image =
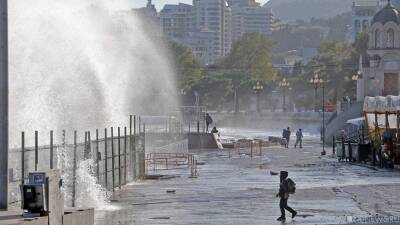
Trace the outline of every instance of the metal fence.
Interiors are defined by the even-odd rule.
[[[89,131],[83,132],[73,131],[71,135],[73,136],[71,143],[66,141],[66,137],[69,133],[63,130],[61,143],[55,145],[53,137],[53,131],[50,131],[49,140],[50,145],[43,146],[39,146],[39,132],[35,130],[34,141],[35,143],[33,147],[29,147],[25,146],[26,141],[25,132],[21,132],[21,144],[19,148],[10,149],[9,163],[10,167],[9,174],[9,202],[12,206],[16,206],[20,200],[20,193],[19,185],[24,183],[27,178],[29,172],[40,170],[55,169],[60,169],[63,175],[63,187],[66,194],[65,198],[67,206],[75,206],[79,173],[83,171],[95,179],[95,182],[107,191],[112,191],[123,186],[128,182],[133,180],[145,178],[145,148],[146,128],[145,124],[138,123],[136,117],[130,116],[130,127],[105,128],[103,131],[95,130],[94,135]]]

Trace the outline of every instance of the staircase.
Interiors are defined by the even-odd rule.
[[[325,136],[326,144],[332,144],[332,139],[334,135],[345,127],[347,121],[351,119],[357,118],[363,116],[363,104],[362,102],[358,102],[354,104],[350,107],[350,108],[343,112],[342,111],[339,115],[336,111],[326,122],[326,127]]]

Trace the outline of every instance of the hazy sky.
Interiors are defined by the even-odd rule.
[[[183,3],[187,3],[191,4],[192,2],[192,0],[151,0],[154,2],[152,3],[156,5],[157,10],[160,10],[164,5],[165,4],[176,4],[180,2]],[[133,6],[134,8],[141,7],[145,6],[147,2],[147,0],[132,0],[133,2]],[[263,4],[269,0],[255,0]]]

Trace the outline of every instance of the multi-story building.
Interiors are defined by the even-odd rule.
[[[191,5],[179,3],[178,5],[173,5],[169,4],[165,5],[163,9],[159,12],[160,19],[160,23],[163,34],[173,39],[186,37],[190,32],[194,30],[193,6]]]
[[[353,0],[352,11],[352,16],[350,36],[350,42],[354,42],[355,38],[358,33],[367,33],[370,26],[371,21],[376,12],[380,9],[380,1],[378,0],[355,0],[354,2]]]
[[[213,54],[216,59],[222,57],[226,55],[230,52],[231,46],[231,10],[226,0],[193,0],[195,22],[195,26],[196,30],[206,30],[212,32],[214,36],[213,41]]]
[[[267,35],[270,34],[273,28],[273,17],[270,9],[262,7],[253,0],[193,0],[193,5],[183,4],[174,5],[166,4],[159,14],[161,30],[164,35],[182,44],[186,45],[192,49],[194,57],[204,64],[212,64],[222,57],[226,56],[231,50],[233,40],[238,40],[244,33],[253,32],[259,32]],[[149,0],[149,4],[146,8],[151,9],[151,0]]]
[[[262,7],[254,0],[231,0],[230,5],[232,9],[232,37],[233,41],[239,40],[245,33],[258,32],[267,35],[271,34],[273,27],[274,21],[272,12],[270,8]]]

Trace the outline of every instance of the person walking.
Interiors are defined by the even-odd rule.
[[[210,124],[214,123],[213,122],[212,118],[211,117],[207,112],[206,114],[206,118],[205,116],[206,124],[206,130],[208,133],[209,129]]]
[[[285,130],[287,131],[283,133],[285,133],[284,137],[286,140],[286,146],[284,147],[289,148],[290,137],[291,135],[290,127],[289,127]]]
[[[294,146],[296,148],[297,146],[298,144],[301,149],[302,147],[302,142],[303,136],[302,129],[299,129],[296,133],[296,142]]]
[[[281,171],[280,174],[280,184],[279,193],[275,196],[280,198],[280,202],[279,205],[281,213],[281,216],[276,220],[280,221],[285,222],[286,220],[285,210],[289,211],[292,215],[292,219],[293,218],[298,214],[295,210],[288,206],[288,203],[289,195],[295,193],[295,186],[296,184],[289,178],[288,177],[288,172],[286,171]]]

